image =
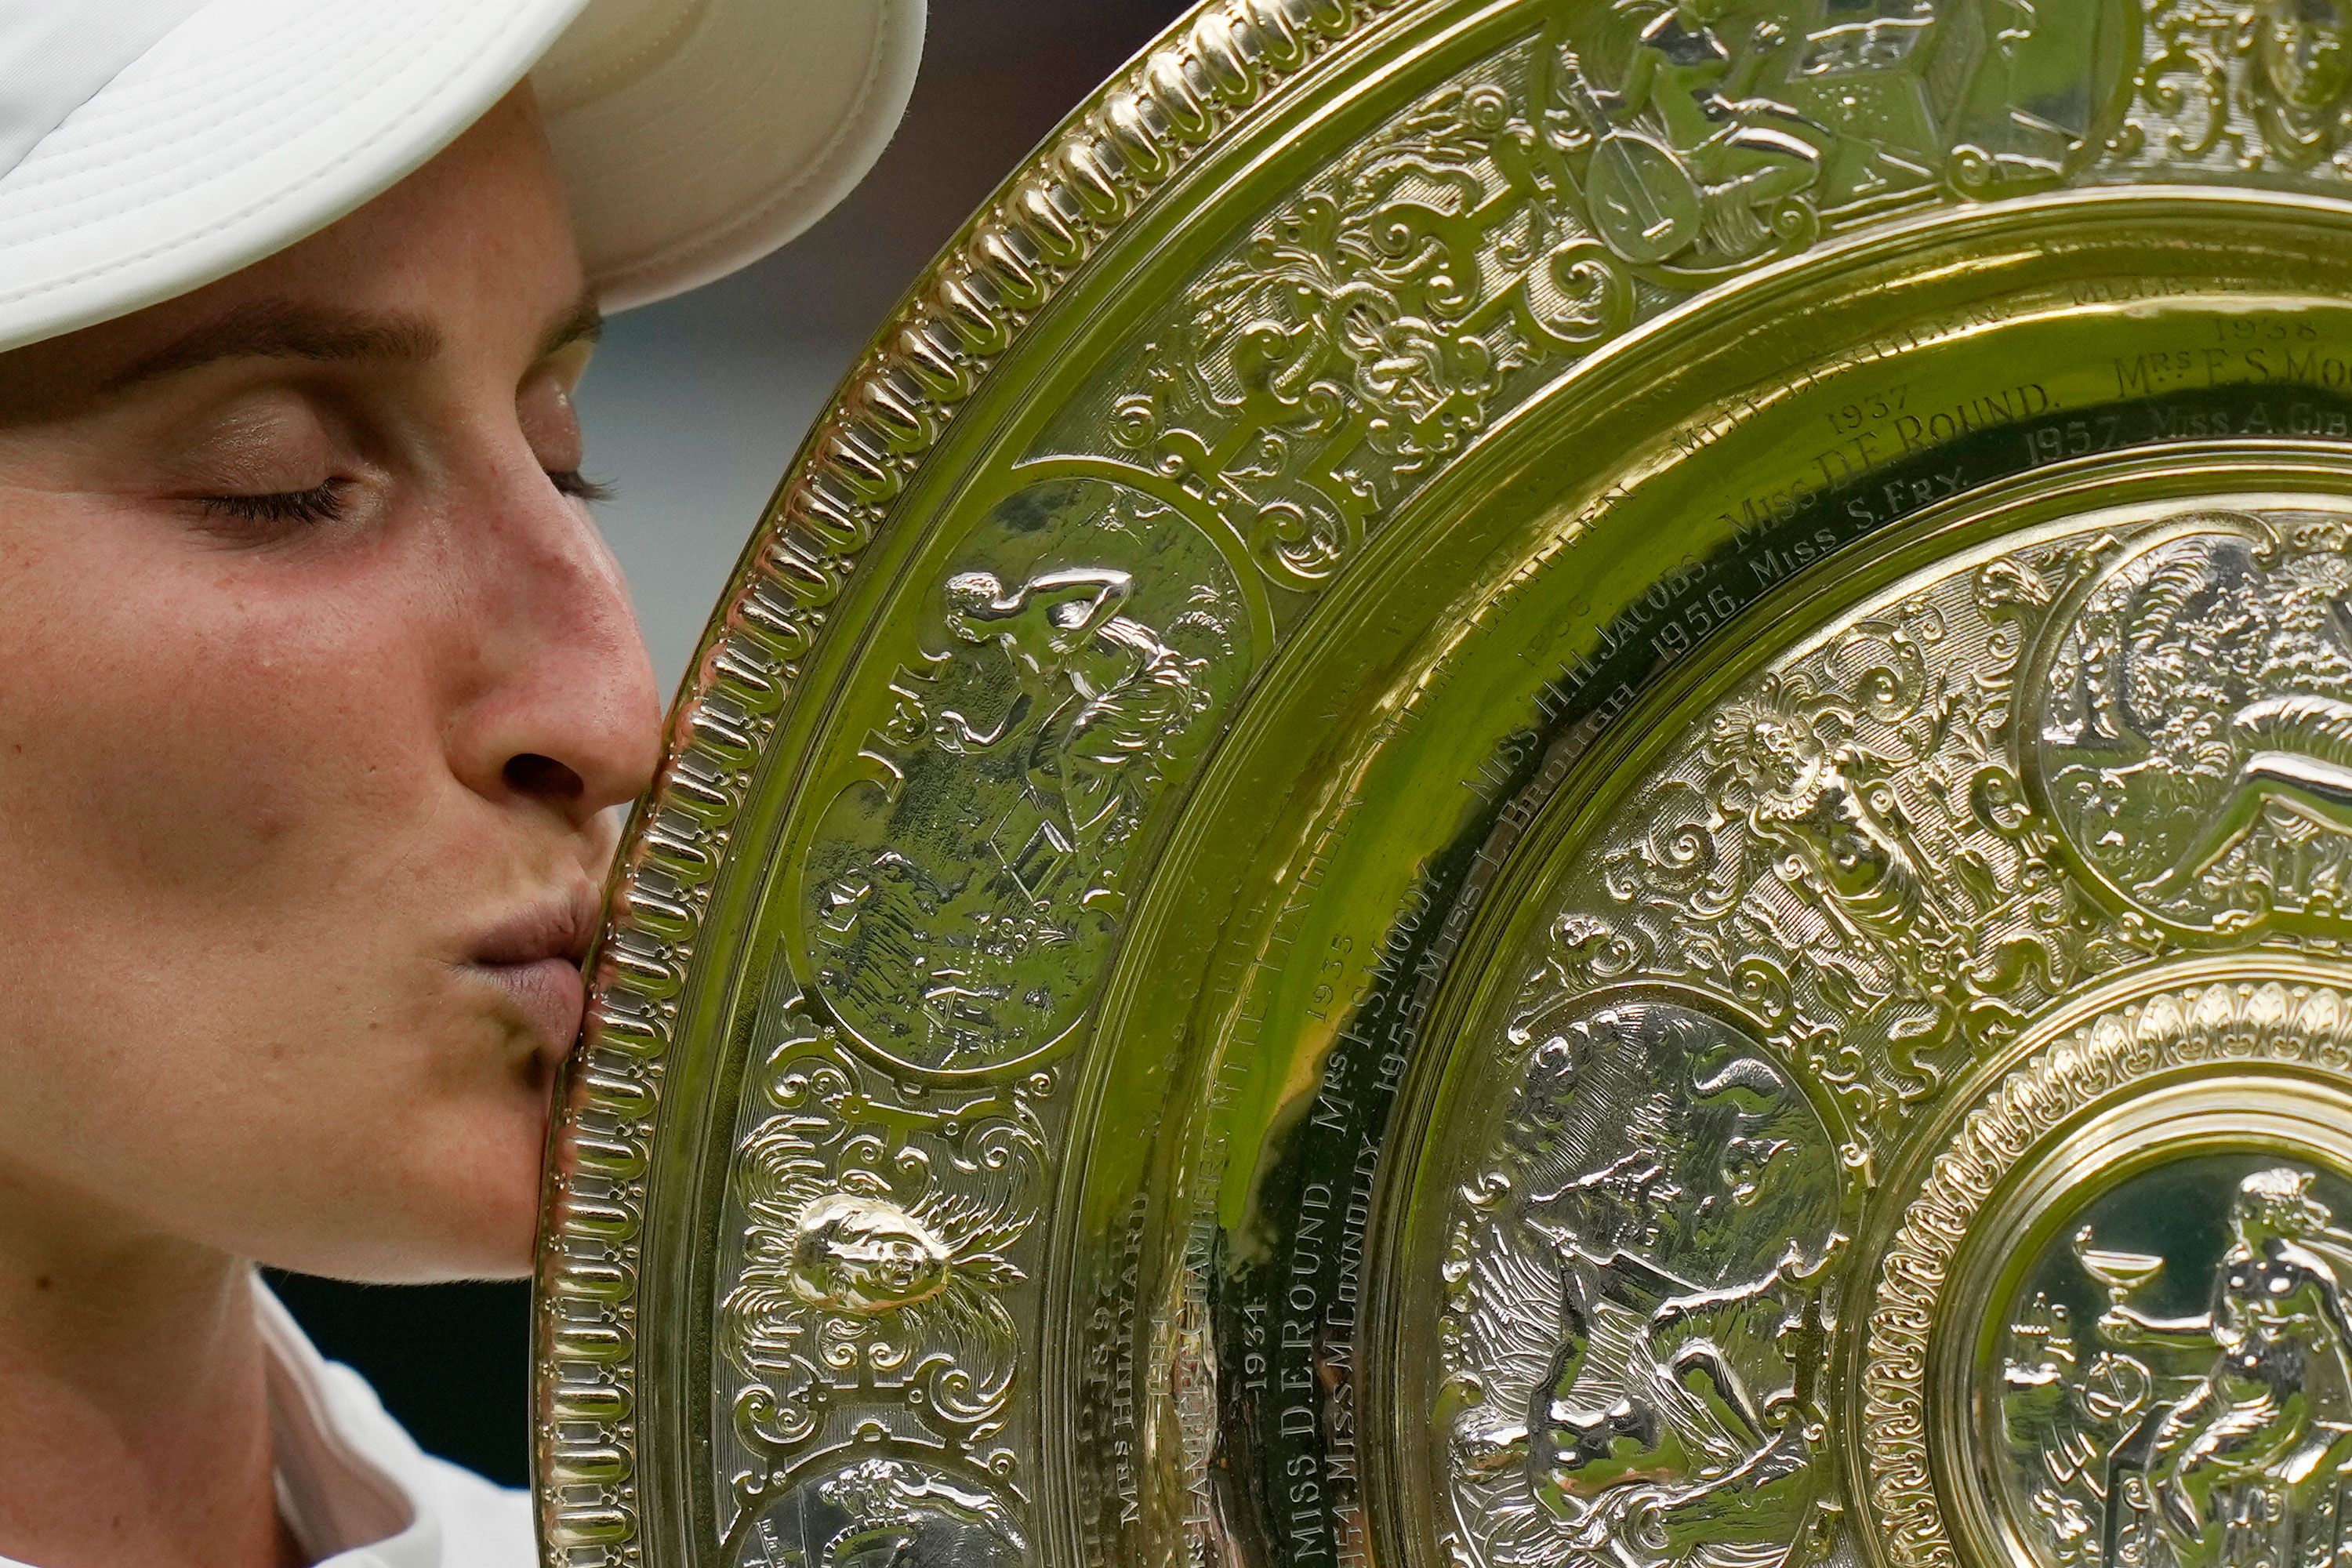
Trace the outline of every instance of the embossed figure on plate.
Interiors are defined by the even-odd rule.
[[[1740,1568],[1779,1561],[1799,1531],[1817,1487],[1811,1468],[1822,1428],[1811,1394],[1825,1337],[1824,1283],[1835,1247],[1836,1154],[1816,1111],[1747,1030],[1719,1011],[1665,994],[1637,994],[1552,1008],[1512,1031],[1526,1065],[1493,1170],[1454,1241],[1443,1341],[1449,1373],[1451,1490],[1465,1540],[1485,1563],[1517,1567],[1580,1560],[1644,1568],[1674,1563]]]
[[[2352,1119],[2352,543],[2344,520],[2352,0],[1204,0],[1077,112],[959,237],[860,364],[761,526],[703,648],[617,886],[588,1032],[558,1110],[540,1294],[542,1541],[565,1568],[1390,1563],[1431,1568],[2352,1568],[2343,1495]],[[2184,1156],[2161,1128],[2086,1176],[2084,1128],[2194,1089],[2221,1135]]]
[[[2095,151],[2097,121],[2134,44],[2128,14],[2110,0],[2038,7],[2000,0],[1874,0],[1824,5],[1751,0],[1675,0],[1670,4],[1574,9],[1559,94],[1592,138],[1582,183],[1593,229],[1622,261],[1705,269],[1811,240],[1823,216],[1947,181],[1973,195],[2051,184]]]
[[[2216,514],[2188,520],[2163,536],[2112,551],[2048,656],[2032,758],[2051,808],[2071,848],[2117,897],[2178,926],[2212,933],[2273,922],[2340,931],[2352,913],[2352,559],[2341,521],[2303,520],[2274,528],[2249,516]]]
[[[1246,637],[1237,589],[1212,547],[1161,505],[1104,481],[1063,479],[1032,486],[1002,503],[957,565],[940,577],[929,643],[889,687],[893,716],[867,742],[809,853],[804,895],[819,993],[841,1022],[882,1053],[923,1068],[983,1069],[1049,1046],[1076,1016],[1093,956],[1117,928],[1125,904],[1119,871],[1150,803],[1201,750],[1200,721],[1238,680],[1234,659]]]
[[[2141,59],[2137,8],[2122,0],[1549,0],[1536,35],[1429,93],[1316,176],[1136,333],[1133,373],[1074,406],[1036,454],[1162,495],[1203,530],[1225,533],[1270,588],[1318,593],[1414,489],[1564,364],[1708,284],[1814,243],[1828,227],[1873,210],[2042,189],[2081,171],[2102,152]]]
[[[1799,232],[1811,214],[1792,200],[1817,181],[1822,153],[1807,133],[1821,130],[1781,105],[1749,95],[1765,65],[1787,38],[1776,23],[1759,22],[1737,58],[1711,24],[1725,21],[1732,6],[1706,0],[1682,0],[1658,13],[1639,34],[1622,85],[1606,99],[1587,89],[1599,131],[1587,176],[1588,207],[1596,229],[1613,251],[1631,262],[1660,262],[1695,247],[1732,259],[1763,250],[1780,231]],[[1653,110],[1664,134],[1655,140],[1634,128]]]
[[[2337,1223],[2352,1188],[2336,1174],[2262,1155],[2219,1155],[2174,1161],[2101,1195],[2033,1267],[2004,1336],[1995,1400],[2011,1520],[2049,1563],[2066,1568],[2194,1568],[2242,1563],[2321,1568],[2342,1560],[2352,1502],[2352,1234]]]
[[[713,1334],[730,1375],[713,1394],[729,1452],[736,1456],[731,1539],[772,1515],[789,1453],[853,1435],[839,1401],[887,1399],[894,1407],[884,1426],[925,1451],[948,1434],[980,1454],[1000,1454],[1004,1404],[1013,1378],[1019,1332],[1003,1297],[1024,1277],[1004,1255],[1032,1224],[1042,1148],[1035,1119],[1017,1094],[963,1095],[928,1110],[877,1106],[868,1082],[793,1043],[781,1047],[760,1079],[757,1119],[735,1152],[730,1182],[730,1289],[715,1307]],[[893,1136],[863,1120],[880,1111]]]
[[[864,1458],[815,1476],[761,1510],[745,1531],[737,1563],[745,1568],[1016,1568],[1025,1561],[1026,1536],[989,1492],[915,1463],[887,1458]]]
[[[2257,929],[2213,910],[2259,884],[2273,908],[2326,916],[2352,818],[2338,807],[2333,715],[2352,710],[2346,523],[2336,507],[2247,512],[2178,508],[2057,521],[1889,584],[1692,712],[1559,867],[1547,924],[1527,926],[1527,967],[1488,1090],[1503,1130],[1456,1185],[1444,1269],[1447,1413],[1438,1436],[1459,1549],[1496,1568],[1603,1559],[1615,1568],[1779,1563],[1831,1507],[1814,1389],[1831,1372],[1842,1200],[1862,1201],[1928,1111],[2071,994],[2200,940]],[[2276,1160],[2201,1173],[2213,1243],[2174,1255],[2156,1296],[2018,1301],[2000,1405],[2020,1509],[2057,1568],[2233,1568],[2216,1534],[2286,1510],[2306,1534],[2336,1505],[2231,1491],[2219,1481],[2317,1444],[2331,1467],[2345,1353],[2339,1268],[2273,1268],[2272,1242],[2322,1255],[2352,1185]],[[1912,1565],[1956,1563],[1928,1474],[1927,1352],[1973,1210],[1938,1194],[1893,1243],[1863,1365],[1874,1412],[1859,1431],[1886,1531]],[[2140,1023],[2179,1049],[2332,1055],[2341,1020],[2328,993],[2311,1016],[2152,1012]],[[2090,1206],[2082,1245],[2055,1256],[2080,1297],[2097,1268],[2141,1288],[2106,1208]],[[1937,1182],[1992,1181],[2043,1134],[2000,1113],[1968,1125],[2002,1156],[1955,1156]],[[2099,1557],[2109,1480],[2147,1492],[2138,1544]],[[2133,1085],[2060,1058],[2066,1093],[2132,1095]],[[2108,1426],[2035,1428],[2051,1399]],[[2133,1072],[2178,1070],[2163,1055],[2112,1047]],[[2021,1108],[2065,1114],[2053,1090],[2018,1089]],[[2101,871],[2130,892],[2106,907],[2085,884]],[[2168,1305],[2161,1291],[2194,1276],[2198,1300]],[[2238,1285],[2222,1255],[2234,1246],[2254,1263]]]
[[[2087,896],[2063,874],[2049,819],[2031,809],[2007,741],[2022,621],[2039,622],[2070,566],[2035,551],[1947,575],[1860,613],[1745,683],[1689,725],[1693,739],[1639,791],[1627,794],[1570,878],[1541,957],[1551,985],[1570,991],[1643,973],[1696,984],[1751,1007],[1787,1039],[1789,1053],[1843,1109],[1849,1161],[1867,1167],[1880,1135],[1937,1093],[1966,1053],[2011,1037],[2022,1020],[2095,969],[2128,957],[2143,939],[2094,923]]]

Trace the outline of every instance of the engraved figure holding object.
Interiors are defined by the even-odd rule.
[[[2285,1524],[2315,1507],[2336,1508],[2352,1479],[2352,1320],[2347,1316],[2347,1283],[2352,1283],[2352,1236],[2310,1192],[2311,1173],[2279,1165],[2243,1177],[2229,1213],[2232,1243],[2219,1264],[2209,1310],[2187,1318],[2154,1318],[2118,1300],[2098,1321],[2101,1337],[2120,1350],[2212,1349],[2210,1367],[2184,1394],[2152,1408],[2117,1446],[2108,1460],[2109,1555],[2127,1531],[2126,1504],[2140,1500],[2157,1519],[2179,1563],[2216,1562],[2217,1533],[2242,1521],[2253,1494],[2273,1499],[2254,1515]]]
[[[1071,568],[1045,572],[1008,593],[990,573],[958,574],[946,584],[948,629],[961,641],[1001,648],[1014,675],[1015,693],[1001,718],[983,731],[961,713],[944,710],[934,721],[933,736],[950,752],[1025,742],[1027,778],[1067,853],[1118,814],[1123,798],[1115,783],[1118,771],[1150,753],[1196,711],[1195,662],[1168,647],[1144,624],[1119,613],[1132,592],[1132,577],[1123,571]]]
[[[1692,222],[1712,249],[1733,258],[1753,253],[1771,241],[1771,216],[1780,204],[1813,184],[1821,156],[1813,139],[1825,133],[1780,105],[1747,97],[1770,53],[1787,41],[1777,23],[1758,23],[1744,58],[1738,61],[1714,28],[1732,8],[1727,0],[1679,0],[1644,27],[1613,110],[1628,119],[1654,105],[1664,124],[1670,145],[1692,186],[1687,195],[1626,164],[1622,181],[1605,180],[1617,165],[1605,137],[1596,158],[1595,215],[1632,213],[1645,200],[1655,215],[1641,233],[1662,255],[1672,253],[1660,243]]]
[[[1790,1082],[1732,1023],[1676,1001],[1644,998],[1591,1007],[1570,1002],[1559,1025],[1538,1028],[1508,1134],[1521,1173],[1508,1224],[1486,1232],[1467,1280],[1467,1322],[1493,1349],[1476,1384],[1483,1396],[1455,1417],[1450,1440],[1457,1499],[1491,1535],[1490,1560],[1518,1565],[1586,1555],[1626,1568],[1748,1568],[1775,1559],[1808,1504],[1822,1416],[1811,1402],[1823,1289],[1843,1240],[1825,1225],[1826,1137]]]

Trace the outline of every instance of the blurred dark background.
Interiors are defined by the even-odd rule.
[[[599,514],[631,581],[658,675],[674,688],[748,532],[802,437],[868,337],[929,259],[988,194],[1081,99],[1187,7],[1174,0],[930,0],[929,38],[908,117],[872,177],[834,214],[779,255],[697,293],[614,319],[581,396],[593,475],[618,490]],[[327,1355],[357,1365],[423,1447],[510,1485],[525,1482],[529,1423],[528,1288],[518,1283],[376,1289],[274,1275],[271,1281]]]

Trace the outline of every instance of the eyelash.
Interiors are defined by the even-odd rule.
[[[200,504],[206,512],[248,524],[278,527],[310,526],[336,521],[342,513],[341,493],[349,481],[334,478],[311,490],[257,495],[236,495],[201,498]]]
[[[561,494],[593,504],[609,501],[616,493],[612,486],[585,478],[578,468],[564,470],[551,470],[548,477]]]
[[[250,524],[287,527],[311,526],[334,521],[343,514],[342,495],[350,481],[333,478],[313,489],[305,491],[202,498],[200,504],[210,512]],[[611,487],[590,479],[575,469],[549,471],[547,478],[560,494],[592,504],[610,500],[614,493]]]

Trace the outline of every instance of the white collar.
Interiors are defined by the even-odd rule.
[[[320,1568],[534,1568],[536,1559],[527,1498],[421,1452],[352,1368],[325,1361],[284,1307],[256,1276],[255,1293],[257,1324],[266,1351],[278,1507],[307,1557]],[[26,1568],[2,1558],[0,1568]]]
[[[362,1405],[352,1400],[333,1374],[343,1369],[326,1363],[288,1310],[256,1276],[257,1322],[267,1352],[268,1396],[278,1508],[298,1542],[312,1563],[330,1562],[360,1547],[404,1548],[403,1538],[425,1520],[413,1486],[403,1486],[397,1477],[415,1447],[368,1390]],[[411,1554],[401,1550],[394,1560],[406,1563]],[[433,1562],[429,1552],[415,1561]]]

